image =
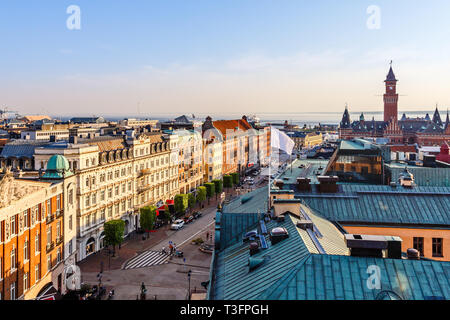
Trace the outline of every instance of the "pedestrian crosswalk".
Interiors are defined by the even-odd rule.
[[[123,268],[124,269],[131,269],[140,268],[163,264],[168,263],[168,260],[169,256],[160,252],[161,251],[147,251],[130,260]]]

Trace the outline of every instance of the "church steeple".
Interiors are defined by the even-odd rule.
[[[438,109],[437,105],[435,111],[435,112],[433,116],[432,122],[433,122],[439,126],[443,127],[441,126],[443,125]]]
[[[350,118],[348,110],[348,105],[346,104],[345,110],[343,115],[342,120],[340,124],[340,128],[350,128]]]

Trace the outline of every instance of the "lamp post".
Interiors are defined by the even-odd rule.
[[[191,298],[190,293],[190,284],[191,274],[191,270],[189,270],[187,276],[188,274],[188,300],[192,299]]]

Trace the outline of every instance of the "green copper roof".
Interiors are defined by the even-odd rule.
[[[450,170],[447,168],[433,168],[414,166],[408,166],[408,171],[413,174],[415,184],[419,186],[449,187],[450,187]],[[406,165],[402,164],[393,163],[391,164],[386,164],[385,166],[388,172],[390,172],[392,181],[396,182],[400,174],[403,172]]]
[[[389,186],[377,185],[353,185],[341,184],[340,188],[341,192],[334,194],[308,193],[296,193],[295,197],[303,199],[309,207],[322,216],[333,221],[358,223],[363,224],[367,223],[388,224],[433,225],[450,226],[450,187],[423,187],[405,188],[401,187],[393,188]]]
[[[60,155],[53,155],[49,160],[47,164],[47,169],[44,175],[43,176],[44,179],[59,179],[73,175],[73,174],[70,170],[69,162],[68,161],[64,156]]]
[[[264,300],[366,300],[385,299],[385,292],[392,297],[400,296],[404,300],[450,299],[450,262],[446,262],[423,260],[389,259],[332,255],[316,255],[312,254],[305,260],[300,262],[257,298]],[[380,271],[380,288],[370,289],[367,283],[372,273],[369,268],[373,268],[378,267]]]

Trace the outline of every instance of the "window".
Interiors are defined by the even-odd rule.
[[[124,184],[122,184],[122,193],[125,193],[126,191],[126,185]]]
[[[69,192],[68,200],[70,205],[74,204],[73,203],[73,189],[70,189]]]
[[[60,246],[57,250],[57,263],[60,263],[61,261],[61,250]]]
[[[27,228],[29,228],[29,219],[28,210],[25,210],[24,213],[24,226],[25,230]]]
[[[3,272],[3,260],[1,256],[0,259],[0,282],[3,278],[2,279]],[[0,299],[1,301],[1,297]]]
[[[14,281],[12,284],[11,282],[10,291],[10,300],[16,300],[16,284]]]
[[[109,188],[108,191],[108,197],[111,198],[112,198],[113,194],[112,196],[112,188]]]
[[[103,209],[101,211],[101,220],[104,221],[105,219],[105,215],[106,211],[107,210]]]
[[[24,272],[23,279],[23,287],[24,291],[27,291],[29,288],[29,274],[27,271],[25,274]]]
[[[52,229],[50,225],[47,229],[47,245],[51,245],[52,239]]]
[[[50,216],[52,211],[51,210],[51,201],[49,200],[47,200],[47,215]]]
[[[61,223],[59,220],[57,223],[57,228],[56,226],[57,230],[57,238],[60,238],[61,234]]]
[[[72,226],[73,220],[72,222],[73,219],[71,214],[69,217],[69,230],[72,230]]]
[[[29,249],[28,240],[25,240],[23,250],[24,250],[23,252],[23,256],[24,260],[29,260]]]
[[[86,181],[86,187],[89,187],[89,179],[87,176]]]
[[[112,206],[108,208],[108,217],[112,217],[113,207]]]
[[[432,256],[435,257],[443,257],[443,238],[433,238],[432,241]]]
[[[11,236],[15,235],[17,231],[16,228],[16,221],[17,215],[13,215],[15,216],[11,217],[10,229],[11,231]]]
[[[104,201],[105,199],[105,192],[103,189],[100,193],[100,201]]]
[[[413,240],[413,248],[419,251],[421,256],[424,256],[424,238],[422,237],[414,237]]]
[[[35,237],[35,255],[39,254],[40,250],[40,240],[39,233],[37,233]]]
[[[40,265],[39,263],[35,265],[35,282],[38,282],[40,279]]]
[[[58,195],[57,198],[57,210],[60,210],[61,208],[61,198],[60,200],[61,195]]]
[[[115,189],[115,194],[116,196],[119,195],[119,186],[116,186]]]
[[[73,254],[72,253],[72,241],[70,241],[68,245],[69,255]]]
[[[92,205],[95,205],[96,203],[96,193],[93,193],[92,196],[92,202],[91,200]]]
[[[16,250],[14,246],[14,244],[10,254],[10,260],[11,272],[14,272],[16,269]]]

